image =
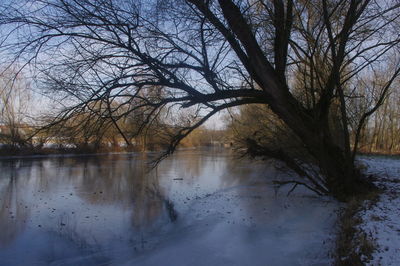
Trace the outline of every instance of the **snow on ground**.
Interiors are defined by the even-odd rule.
[[[377,245],[377,250],[372,254],[373,258],[367,265],[400,265],[400,178],[400,160],[392,158],[381,158],[377,157],[371,158],[366,157],[361,160],[368,165],[368,169],[369,173],[377,175],[378,179],[377,184],[385,189],[378,201],[372,208],[362,211],[361,216],[364,222],[359,226],[363,231],[370,235]]]

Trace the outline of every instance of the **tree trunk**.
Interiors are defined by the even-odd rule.
[[[230,27],[243,46],[248,57],[241,53],[237,53],[247,69],[257,83],[263,90],[265,94],[265,99],[272,111],[300,138],[309,154],[315,159],[316,163],[320,169],[325,184],[331,194],[339,199],[345,199],[349,196],[357,192],[361,187],[361,182],[360,175],[356,169],[349,153],[350,147],[346,147],[350,142],[343,143],[345,147],[339,147],[338,142],[333,139],[331,130],[329,124],[329,106],[331,99],[327,94],[325,102],[320,105],[318,114],[311,114],[310,111],[305,109],[299,101],[294,98],[285,82],[280,77],[282,73],[278,73],[278,69],[274,69],[258,45],[257,41],[252,34],[249,26],[241,14],[239,8],[231,1],[224,1],[220,0],[219,2],[225,17]],[[285,64],[287,58],[281,58]]]
[[[310,136],[310,137],[305,144],[306,148],[314,158],[319,168],[321,174],[326,182],[326,185],[331,195],[340,200],[346,200],[352,195],[364,192],[368,189],[371,188],[369,184],[363,180],[360,171],[355,166],[354,162],[345,156],[345,153],[342,148],[338,147],[330,137],[323,136],[319,138]]]

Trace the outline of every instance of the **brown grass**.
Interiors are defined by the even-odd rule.
[[[334,256],[335,258],[335,265],[347,265],[352,266],[363,265],[372,259],[372,253],[377,247],[374,239],[360,228],[359,226],[363,221],[360,215],[360,211],[370,208],[375,204],[379,198],[381,192],[380,190],[368,193],[362,196],[357,196],[348,201],[347,205],[341,212],[339,216],[339,231],[336,242],[336,248]]]

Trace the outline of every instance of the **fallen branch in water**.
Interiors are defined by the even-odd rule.
[[[277,185],[280,187],[289,184],[294,184],[292,188],[291,188],[287,194],[288,197],[295,189],[298,185],[301,185],[314,192],[320,196],[324,195],[323,194],[317,190],[313,188],[307,184],[303,182],[292,180],[290,181],[273,181],[273,184]]]

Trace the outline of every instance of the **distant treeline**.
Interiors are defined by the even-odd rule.
[[[151,121],[147,120],[148,109],[144,108],[131,110],[129,106],[125,107],[124,102],[115,102],[111,103],[101,100],[88,104],[77,110],[65,110],[61,113],[50,110],[44,115],[35,117],[32,113],[31,87],[22,73],[12,69],[0,70],[0,153],[4,155],[27,154],[68,153],[72,152],[81,153],[116,151],[142,151],[167,149],[176,134],[186,128],[188,124],[196,122],[196,114],[188,112],[187,117],[172,117],[168,111],[161,112]],[[205,127],[199,127],[191,133],[180,143],[180,147],[195,147],[200,146],[223,145],[224,141],[224,132],[217,130],[212,130]]]
[[[86,153],[120,151],[154,151],[167,149],[171,141],[158,131],[148,132],[135,137],[131,139],[129,145],[118,133],[111,129],[103,134],[99,135],[91,134],[83,135],[81,130],[79,135],[71,131],[69,135],[59,129],[58,134],[53,130],[42,131],[42,129],[24,124],[25,125],[15,125],[15,128],[10,128],[5,125],[0,126],[0,155],[18,155],[41,154],[64,153]],[[179,147],[186,148],[212,146],[223,146],[226,142],[224,130],[212,130],[204,127],[200,127],[194,131],[180,143]]]
[[[360,140],[360,152],[364,153],[393,154],[400,154],[400,95],[394,94],[387,98],[383,105],[369,120],[363,130],[362,136]]]
[[[177,133],[188,127],[187,123],[196,123],[196,116],[180,117],[173,120],[169,117],[160,113],[155,119],[150,122],[146,120],[148,110],[144,108],[125,114],[126,110],[116,103],[111,104],[99,101],[83,107],[79,112],[61,113],[64,117],[48,115],[40,120],[36,119],[29,119],[30,86],[21,74],[16,75],[14,70],[2,71],[0,78],[0,151],[2,155],[42,153],[79,152],[83,153],[94,152],[163,150],[168,148]],[[246,105],[231,114],[227,121],[231,120],[226,130],[212,130],[203,126],[196,129],[180,142],[180,147],[191,147],[223,145],[228,146],[232,144],[242,150],[249,149],[250,139],[257,142],[263,147],[274,152],[278,143],[287,150],[302,154],[302,146],[297,138],[285,124],[264,105]],[[363,153],[394,154],[400,154],[400,95],[397,89],[393,87],[390,97],[386,97],[381,107],[372,115],[368,117],[359,135],[359,151]],[[368,106],[365,98],[361,98],[349,106],[349,130],[353,144],[356,137],[357,124],[350,122],[360,120],[360,115],[366,111],[362,109]],[[332,103],[332,115],[330,125],[337,134],[336,139],[342,139],[341,133],[340,114],[338,110],[338,104]]]

